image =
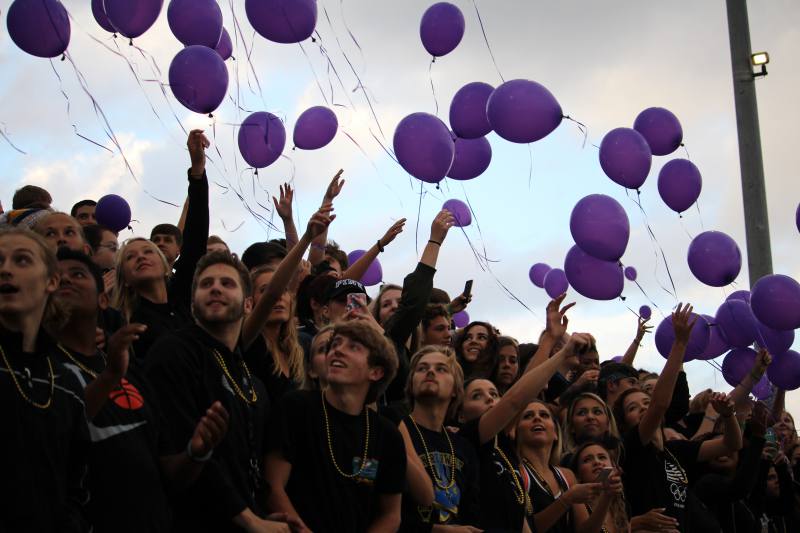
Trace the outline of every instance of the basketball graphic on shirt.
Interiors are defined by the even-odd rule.
[[[120,383],[120,386],[109,394],[109,398],[120,408],[128,410],[140,410],[144,405],[144,400],[141,394],[136,388],[135,386],[123,378]]]

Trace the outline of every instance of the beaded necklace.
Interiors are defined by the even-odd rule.
[[[523,487],[517,474],[515,469],[506,455],[498,444],[497,436],[494,437],[494,448],[505,463],[508,470],[511,474],[517,490],[515,497],[518,504],[522,505],[525,509],[525,513],[529,516],[533,514],[532,502],[528,493]]]
[[[98,374],[84,365],[79,361],[66,349],[60,344],[58,344],[58,347],[65,356],[81,370],[85,373],[89,375],[94,379],[98,378]],[[101,356],[104,361],[104,367],[107,362],[105,355],[100,352]]]
[[[0,347],[0,354],[8,371],[15,385],[18,392],[22,398],[35,407],[39,409],[47,409],[51,406],[54,390],[54,373],[52,363],[49,356],[46,356],[49,369],[50,385],[50,393],[46,403],[40,403],[36,402],[26,395],[21,386],[16,376],[15,372],[11,366],[1,345]]]
[[[244,360],[239,360],[245,374],[246,380],[250,387],[249,396],[249,399],[244,393],[230,373],[224,360],[220,353],[216,349],[212,349],[216,361],[221,368],[224,374],[238,396],[247,404],[254,404],[258,399],[250,372]]]
[[[329,455],[336,471],[342,476],[349,479],[359,476],[365,469],[368,463],[369,431],[369,409],[365,407],[365,444],[360,467],[358,471],[352,474],[347,474],[341,469],[336,461],[333,451],[332,442],[332,434],[328,417],[327,409],[324,395],[324,391],[321,391],[321,397]]]
[[[447,430],[446,430],[443,425],[442,430],[448,442],[451,454],[450,477],[449,483],[447,485],[443,485],[436,474],[436,470],[433,464],[433,460],[421,431],[412,415],[409,415],[409,418],[413,424],[417,432],[423,446],[428,461],[427,461],[429,469],[435,484],[440,488],[444,490],[450,489],[455,483],[455,455],[453,446]]]

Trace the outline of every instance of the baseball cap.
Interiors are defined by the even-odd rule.
[[[361,293],[366,294],[366,290],[363,284],[356,280],[350,279],[339,279],[328,291],[326,297],[326,302],[339,299],[344,296],[351,293]]]

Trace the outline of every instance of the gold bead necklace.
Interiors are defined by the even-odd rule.
[[[66,349],[60,344],[58,344],[58,347],[65,356],[81,370],[85,373],[89,375],[94,379],[98,378],[98,374],[84,365],[79,361]],[[104,361],[104,366],[107,361],[105,357],[101,351],[101,356]]]
[[[349,479],[359,476],[365,469],[368,463],[369,433],[369,409],[364,407],[365,417],[365,441],[364,450],[361,461],[361,465],[358,471],[352,474],[346,474],[339,466],[335,458],[332,445],[332,434],[329,422],[324,394],[324,391],[321,391],[321,396],[324,418],[327,441],[330,458],[337,472],[342,476]]]
[[[246,379],[250,386],[250,397],[248,398],[231,375],[220,353],[216,349],[212,349],[214,356],[218,364],[237,395],[247,404],[254,404],[258,399],[252,379],[252,377],[244,360],[240,360],[241,365],[245,375]]]
[[[437,476],[432,457],[428,450],[426,442],[419,427],[411,414],[409,417],[415,428],[422,443],[427,459],[428,466],[433,479],[436,486],[444,490],[450,489],[455,483],[455,463],[456,463],[453,445],[446,428],[442,425],[442,429],[448,442],[451,454],[450,477],[449,483],[444,486]]]
[[[498,444],[497,436],[494,437],[494,448],[498,453],[507,466],[507,468],[511,474],[518,493],[515,495],[517,503],[521,505],[525,508],[525,513],[529,516],[533,514],[532,502],[528,493],[523,487],[520,481],[515,469],[506,455]]]
[[[50,388],[50,393],[46,403],[37,403],[25,394],[17,378],[15,373],[10,364],[1,345],[0,347],[0,356],[1,354],[5,365],[9,372],[18,392],[22,397],[22,398],[35,407],[41,409],[48,409],[51,405],[54,392],[54,373],[52,363],[49,356],[45,356],[49,366]]]

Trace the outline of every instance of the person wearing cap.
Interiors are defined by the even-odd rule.
[[[349,294],[362,294],[366,297],[367,293],[363,284],[356,280],[350,279],[340,279],[329,289],[326,298],[327,318],[329,322],[333,323],[338,321],[344,317],[347,312],[347,298]]]
[[[605,363],[601,366],[598,383],[598,391],[599,395],[609,406],[613,406],[620,395],[625,391],[638,385],[638,375],[637,370],[627,364],[610,361]]]

